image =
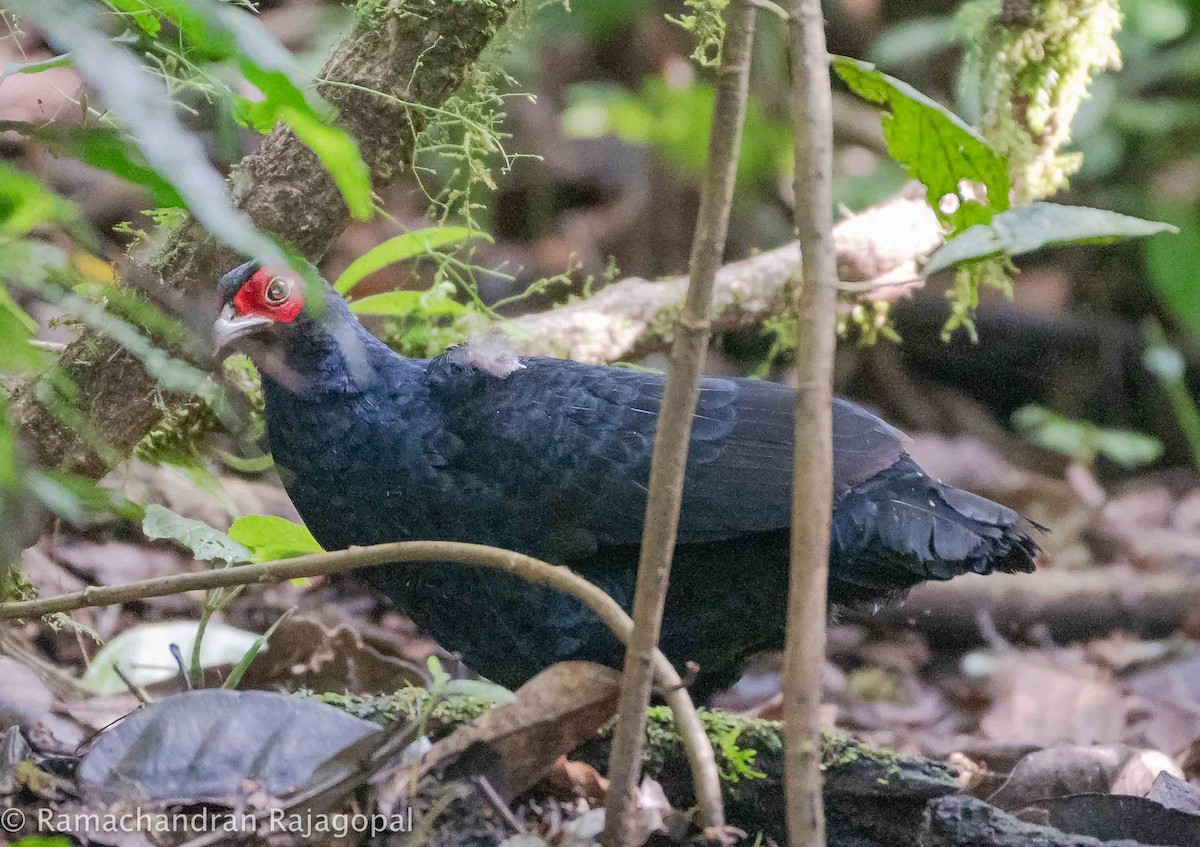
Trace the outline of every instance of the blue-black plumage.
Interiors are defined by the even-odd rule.
[[[248,263],[221,279],[224,309],[216,327],[222,344],[250,336],[250,351],[262,373],[270,447],[287,491],[313,534],[328,549],[412,539],[464,541],[507,548],[571,567],[631,607],[654,435],[665,379],[661,374],[540,357],[518,358],[500,346],[481,343],[453,349],[430,361],[400,357],[360,326],[341,297],[326,286],[322,308],[303,310],[303,287]],[[794,390],[771,382],[731,378],[705,378],[694,418],[675,561],[661,644],[672,661],[698,663],[697,691],[701,696],[735,681],[746,655],[782,646],[788,567]],[[1011,509],[930,479],[905,451],[907,440],[898,430],[854,403],[837,399],[834,406],[834,487],[829,590],[832,604],[883,601],[925,580],[996,571],[1031,571],[1038,551],[1030,524]],[[433,567],[396,564],[373,569],[368,577],[433,637],[482,675],[514,687],[554,661],[575,658],[619,666],[623,650],[599,620],[573,599],[498,572],[453,565]]]

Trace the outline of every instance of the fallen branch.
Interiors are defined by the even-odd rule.
[[[995,574],[985,577],[970,575],[947,582],[924,584],[913,590],[906,600],[886,606],[871,618],[870,625],[890,625],[916,629],[932,641],[966,649],[985,643],[980,624],[981,616],[988,615],[1001,635],[1018,641],[1024,635],[1050,636],[1056,643],[1072,643],[1102,637],[1115,632],[1127,632],[1143,638],[1162,638],[1176,631],[1200,609],[1200,585],[1191,573],[1140,573],[1126,567],[1110,567],[1081,571],[1043,569],[1034,574]]]
[[[249,564],[156,578],[118,586],[88,587],[81,591],[50,598],[0,604],[0,621],[37,618],[46,615],[91,607],[112,605],[191,591],[281,582],[286,580],[331,575],[365,567],[396,563],[453,562],[500,570],[568,594],[583,603],[599,617],[622,643],[628,643],[634,622],[610,595],[565,567],[549,564],[519,553],[481,545],[439,541],[411,541],[360,547],[270,562]],[[672,708],[695,782],[696,792],[704,820],[721,820],[719,784],[713,750],[686,687],[665,654],[655,648],[652,659],[656,683],[665,702]],[[708,805],[715,796],[717,809]]]
[[[606,804],[607,817],[603,841],[609,847],[636,847],[644,838],[637,833],[637,791],[642,771],[646,708],[650,700],[653,675],[652,657],[659,640],[677,537],[691,434],[709,342],[715,278],[725,249],[747,100],[756,9],[748,0],[734,0],[725,8],[726,23],[721,62],[717,72],[708,156],[690,257],[690,278],[681,315],[675,325],[668,374],[655,433],[633,612],[634,628],[626,652]],[[701,824],[715,831],[725,827],[719,790],[715,797],[703,797],[701,806],[716,813]]]
[[[364,3],[358,27],[341,43],[322,71],[321,94],[338,109],[338,124],[356,140],[377,191],[410,166],[415,142],[431,107],[437,107],[460,88],[483,49],[521,0],[490,0],[486,2],[441,2],[437,0],[389,0]],[[234,201],[260,229],[295,247],[310,260],[318,260],[349,222],[349,213],[334,180],[309,149],[282,125],[234,169],[229,182]],[[167,406],[156,382],[136,358],[111,338],[87,329],[60,355],[59,369],[73,387],[73,403],[94,431],[105,436],[111,455],[123,458],[161,420]],[[215,240],[191,218],[172,233],[162,250],[131,269],[132,278],[162,279],[162,292],[148,292],[157,299],[187,303],[191,316],[216,315],[215,280],[242,259]],[[34,380],[18,389],[11,412],[39,464],[98,478],[111,469],[86,439],[37,400],[39,387],[50,388],[44,380]]]
[[[681,313],[688,280],[686,276],[653,281],[633,277],[616,282],[591,297],[546,312],[522,316],[512,321],[514,345],[527,354],[556,356],[588,362],[610,362],[633,359],[664,349],[671,343],[675,321]],[[875,299],[892,299],[903,296],[919,285],[919,261],[943,243],[942,228],[925,200],[924,189],[914,182],[894,197],[838,223],[832,230],[839,281],[871,284]],[[789,283],[797,273],[798,242],[794,242],[721,267],[716,276],[712,331],[716,334],[760,325],[765,317],[784,312]]]

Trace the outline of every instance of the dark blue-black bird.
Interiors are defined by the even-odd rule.
[[[305,309],[303,284],[248,263],[220,280],[223,309],[213,329],[219,347],[242,339],[261,371],[270,448],[284,485],[306,524],[326,550],[405,540],[452,540],[497,546],[570,567],[631,608],[654,434],[665,381],[661,374],[540,357],[519,358],[499,345],[472,342],[428,361],[400,357],[360,325],[341,296],[325,285],[322,304]],[[734,682],[747,655],[782,646],[787,590],[794,391],[782,385],[746,379],[705,378],[695,413],[675,560],[661,643],[671,661],[699,665],[694,691],[702,697]],[[944,580],[965,573],[1032,571],[1038,547],[1029,535],[1034,526],[1006,507],[933,480],[905,453],[905,435],[861,407],[839,399],[834,403],[834,490],[829,592],[831,604],[883,601],[927,579]],[[605,626],[580,603],[556,592],[483,568],[394,564],[372,569],[368,577],[426,632],[482,675],[513,688],[555,661],[582,658],[620,667],[624,651]]]

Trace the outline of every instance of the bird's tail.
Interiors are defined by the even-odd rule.
[[[834,514],[831,544],[831,600],[836,603],[885,598],[927,580],[947,580],[965,573],[1033,572],[1040,547],[1031,534],[1046,530],[1011,509],[968,492],[945,485],[929,477],[905,454],[891,467],[842,495]]]

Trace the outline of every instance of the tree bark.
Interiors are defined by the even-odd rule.
[[[521,0],[463,3],[438,0],[389,0],[361,4],[359,24],[337,49],[322,71],[321,94],[339,110],[339,124],[356,139],[377,191],[410,166],[417,135],[425,124],[427,107],[437,107],[460,88],[483,49]],[[15,394],[12,412],[39,464],[98,478],[111,469],[100,453],[123,458],[161,420],[165,407],[159,387],[134,356],[102,334],[87,330],[60,355],[59,367],[76,392],[72,400],[83,419],[104,436],[111,450],[98,451],[37,398],[51,386],[46,378],[25,384]],[[318,260],[349,222],[349,213],[333,180],[314,154],[282,125],[232,171],[229,181],[232,198],[260,229],[290,244],[311,260]],[[164,294],[174,294],[196,316],[215,314],[215,280],[241,259],[190,219],[170,235],[164,248],[133,270],[137,276],[160,278]]]
[[[680,513],[691,432],[710,335],[715,281],[725,247],[746,106],[756,9],[748,0],[733,0],[726,9],[726,29],[716,83],[712,127],[690,262],[690,279],[681,316],[675,328],[669,370],[655,436],[633,614],[634,630],[627,647],[609,777],[604,842],[611,847],[637,847],[636,795],[642,769],[646,719],[653,678],[652,659],[660,634]],[[719,789],[714,797],[699,797],[705,828],[719,829],[725,825]]]
[[[826,844],[819,738],[819,712],[824,645],[832,490],[832,378],[835,345],[837,265],[832,229],[832,111],[829,66],[820,0],[793,0],[788,4],[792,71],[795,162],[795,221],[802,251],[801,280],[796,305],[798,391],[795,423],[791,563],[783,684],[788,841],[796,847],[822,847]]]

